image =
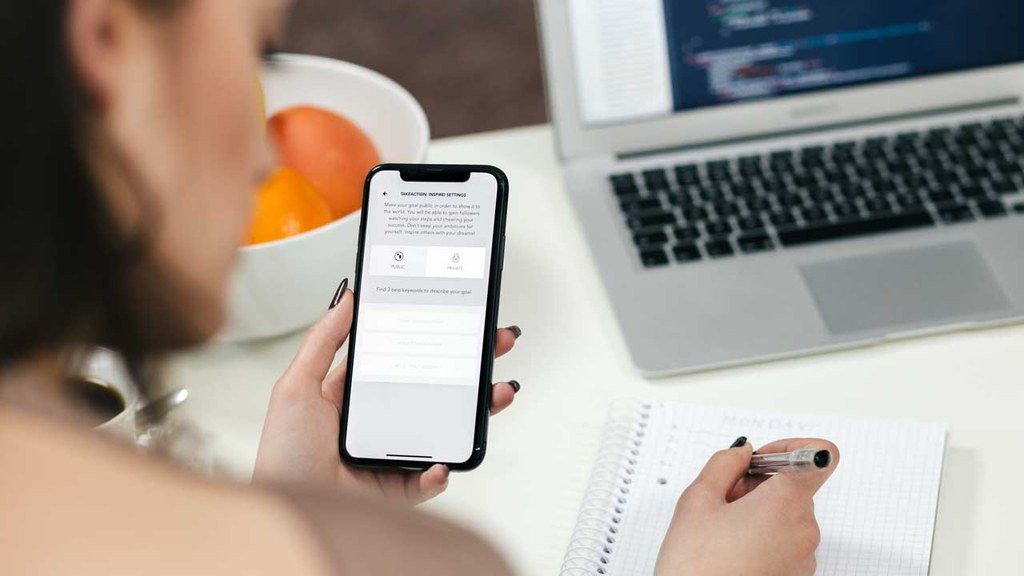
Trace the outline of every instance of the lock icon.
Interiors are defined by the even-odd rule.
[[[460,262],[460,257],[459,253],[454,253],[453,257],[452,258],[452,263],[456,263],[456,264]]]

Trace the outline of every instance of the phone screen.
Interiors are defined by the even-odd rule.
[[[473,171],[465,182],[404,181],[398,170],[381,170],[370,180],[366,218],[353,345],[345,449],[353,458],[455,463],[464,463],[472,457],[480,396],[489,290],[491,285],[499,184],[494,174]]]

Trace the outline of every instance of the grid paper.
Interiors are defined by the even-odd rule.
[[[671,519],[677,497],[691,483],[713,452],[728,447],[738,435],[747,435],[755,445],[786,437],[820,437],[832,440],[841,450],[841,465],[815,499],[815,512],[823,533],[817,555],[819,576],[927,576],[946,435],[945,424],[769,414],[718,407],[673,403],[651,403],[645,427],[637,429],[642,446],[632,474],[628,477],[629,498],[617,522],[617,538],[604,570],[612,576],[652,575],[662,539]]]

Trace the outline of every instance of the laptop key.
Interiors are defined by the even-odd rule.
[[[749,216],[744,216],[737,219],[737,223],[740,229],[746,232],[759,230],[763,229],[764,225],[759,215],[747,215]]]
[[[641,261],[644,266],[649,268],[663,266],[669,264],[669,259],[664,250],[659,248],[655,250],[643,250],[640,254]]]
[[[709,184],[701,187],[700,196],[701,199],[708,202],[713,202],[722,201],[726,198],[724,192],[718,187]]]
[[[677,245],[673,249],[673,253],[677,261],[685,263],[698,261],[702,259],[701,253],[697,246],[691,243]]]
[[[888,213],[892,208],[888,200],[883,197],[873,197],[865,200],[864,205],[869,213]]]
[[[638,196],[633,196],[620,200],[620,205],[623,211],[630,212],[644,211],[653,210],[661,208],[661,203],[656,198],[642,198]]]
[[[1007,211],[1001,202],[989,200],[984,200],[976,203],[976,206],[979,212],[986,218],[993,218],[1007,215]]]
[[[747,157],[739,158],[739,170],[742,175],[750,177],[751,176],[761,176],[764,172],[762,168],[761,158],[758,156],[751,156]]]
[[[666,172],[662,168],[643,171],[643,176],[644,182],[647,188],[654,191],[661,190],[665,190],[670,187],[668,181]]]
[[[728,180],[731,176],[730,166],[727,160],[708,161],[705,166],[707,173],[712,180]]]
[[[749,234],[741,235],[737,240],[740,250],[746,253],[753,253],[774,250],[774,244],[771,239],[767,234],[761,233],[759,234]]]
[[[635,185],[635,179],[632,173],[624,173],[610,176],[610,180],[614,188],[626,187],[631,185]]]
[[[795,223],[795,219],[792,213],[787,210],[771,213],[770,218],[771,222],[776,226],[779,227],[791,225]]]
[[[966,198],[984,198],[987,194],[986,190],[982,186],[975,184],[972,185],[961,187],[961,195]]]
[[[681,242],[695,240],[700,237],[700,232],[696,227],[690,226],[677,226],[673,228],[676,239]]]
[[[806,206],[800,209],[801,216],[802,216],[806,223],[812,224],[827,220],[827,214],[823,209],[817,206]]]
[[[637,214],[630,216],[627,220],[629,227],[634,230],[646,228],[659,227],[676,223],[676,218],[672,213],[663,212],[653,212],[642,214]]]
[[[1011,180],[1008,179],[996,185],[996,191],[1001,195],[1010,195],[1015,194],[1023,190],[1022,188],[1016,184]]]
[[[707,210],[702,206],[691,205],[682,207],[681,210],[683,217],[686,221],[693,222],[701,220],[707,217]]]
[[[634,235],[634,241],[640,248],[651,248],[663,246],[668,243],[669,239],[667,234],[662,231],[648,231],[646,232],[641,232]]]
[[[949,203],[954,201],[953,195],[948,191],[944,189],[932,189],[928,194],[930,199],[937,204]]]
[[[739,208],[734,202],[726,201],[720,201],[713,204],[716,213],[721,217],[735,216],[735,215],[739,214]]]
[[[725,236],[731,233],[733,229],[728,220],[716,220],[714,221],[708,221],[704,222],[704,227],[708,236]]]
[[[705,242],[704,247],[710,257],[715,258],[719,258],[734,255],[734,250],[728,239],[715,239]]]
[[[778,231],[779,242],[785,246],[795,246],[818,242],[858,237],[888,232],[934,226],[934,219],[925,210],[919,210],[870,219],[856,219],[822,226],[802,228],[785,228]]]
[[[620,197],[636,195],[639,194],[639,189],[632,174],[619,174],[610,178],[615,195]]]
[[[763,212],[771,208],[771,203],[768,198],[759,196],[747,200],[746,203],[751,212]]]
[[[674,168],[674,170],[677,181],[682,185],[694,185],[700,183],[700,178],[698,168],[696,165],[681,165]]]
[[[911,193],[896,194],[896,204],[902,209],[920,208],[924,203],[917,194]]]
[[[857,207],[853,204],[848,202],[837,202],[832,205],[832,209],[837,219],[845,219],[857,216],[859,212]]]
[[[780,195],[778,199],[781,205],[787,207],[791,208],[799,206],[803,203],[803,199],[800,194],[790,193],[785,193]]]
[[[967,205],[953,203],[955,204],[945,204],[937,206],[937,212],[941,220],[947,224],[952,224],[966,222],[975,219],[970,209]]]

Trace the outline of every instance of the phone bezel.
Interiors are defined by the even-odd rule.
[[[345,462],[359,467],[425,469],[436,464],[445,464],[451,470],[470,470],[480,466],[486,453],[488,423],[490,411],[493,365],[505,241],[508,197],[508,179],[502,171],[494,166],[482,165],[414,164],[381,164],[372,169],[365,180],[357,249],[354,288],[355,294],[352,324],[348,343],[347,366],[339,439],[339,453]],[[496,179],[496,196],[488,288],[485,313],[485,322],[473,448],[470,456],[465,462],[449,462],[361,458],[353,456],[347,451],[346,442],[354,360],[355,341],[357,337],[363,260],[371,183],[376,174],[387,171],[398,171],[404,180],[407,176],[414,181],[429,181],[466,182],[472,173],[487,173]]]

